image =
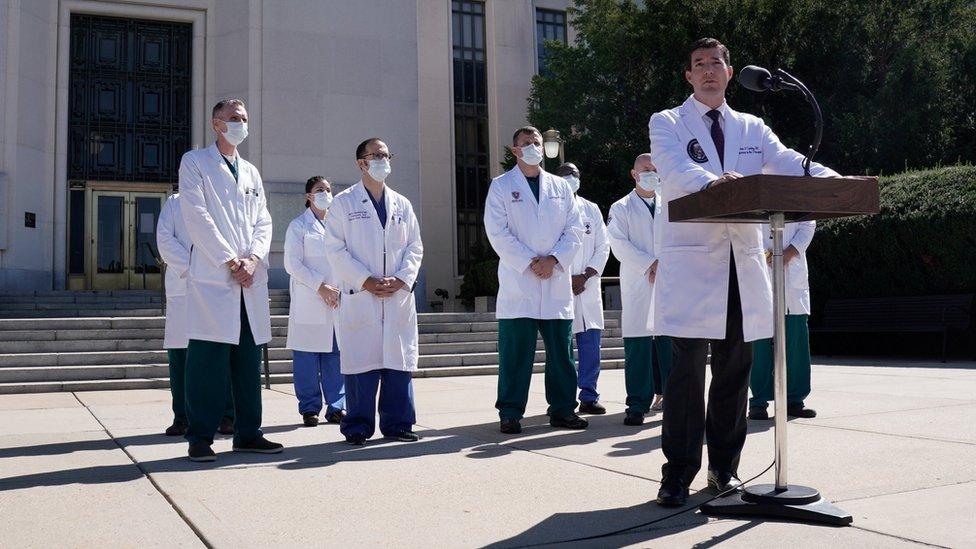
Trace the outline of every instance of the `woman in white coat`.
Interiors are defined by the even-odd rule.
[[[191,244],[181,212],[179,194],[174,194],[167,199],[159,215],[156,237],[158,251],[166,265],[165,276],[166,312],[163,348],[167,350],[174,422],[165,431],[166,436],[182,436],[186,434],[188,422],[186,412],[185,381],[188,338],[186,332],[186,279],[189,269]],[[217,431],[223,434],[233,434],[233,423],[234,411],[230,384],[227,384],[225,411]]]
[[[342,354],[341,370],[345,377],[347,413],[339,428],[350,444],[363,445],[375,432],[376,398],[379,389],[380,430],[386,437],[406,442],[418,441],[420,437],[412,431],[416,420],[411,379],[419,360],[417,318],[414,288],[423,256],[419,225],[410,201],[386,185],[391,156],[386,144],[376,137],[360,143],[356,151],[357,164],[362,172],[362,180],[336,196],[326,221],[326,248],[342,289],[337,332]]]
[[[816,411],[805,407],[804,400],[810,393],[811,359],[810,354],[808,320],[810,312],[810,296],[806,250],[813,238],[816,226],[815,221],[787,223],[784,230],[784,254],[787,314],[786,319],[787,412],[790,417],[816,418]],[[768,420],[768,402],[773,400],[773,359],[772,338],[756,341],[753,347],[753,362],[750,379],[752,395],[749,404],[749,419]],[[770,234],[766,240],[765,247],[768,252],[772,249],[772,239]]]
[[[606,228],[601,211],[596,204],[578,195],[581,175],[577,166],[567,162],[557,168],[555,174],[565,178],[574,193],[574,199],[581,216],[583,226],[582,245],[573,262],[571,270],[574,299],[574,315],[572,327],[577,351],[577,382],[580,413],[599,415],[606,414],[606,409],[599,402],[597,383],[600,371],[602,331],[604,327],[604,316],[602,295],[601,276],[609,257],[610,249]]]
[[[284,243],[284,266],[290,277],[290,306],[286,346],[293,351],[293,383],[304,425],[310,427],[317,425],[323,405],[323,395],[328,406],[325,415],[326,422],[338,424],[345,414],[345,391],[340,366],[340,350],[334,334],[335,310],[338,306],[339,292],[326,252],[324,220],[333,200],[330,183],[323,176],[315,176],[307,180],[305,187],[305,211],[289,224]]]

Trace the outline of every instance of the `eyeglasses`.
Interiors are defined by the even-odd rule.
[[[380,153],[370,153],[363,156],[362,159],[367,159],[372,156],[374,159],[384,160],[382,159],[391,160],[394,158],[394,154]]]

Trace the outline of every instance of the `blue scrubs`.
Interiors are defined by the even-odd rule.
[[[362,435],[369,439],[375,432],[376,396],[379,391],[379,400],[380,432],[387,437],[411,430],[416,421],[411,372],[383,368],[358,374],[344,375],[348,410],[340,425],[340,431],[347,438],[356,435]],[[386,225],[387,215],[384,197],[380,197],[378,201],[367,191],[370,200],[384,229]]]
[[[575,334],[577,353],[577,373],[579,393],[579,401],[584,402],[594,402],[599,400],[599,394],[596,389],[600,371],[602,330],[598,329],[589,329]]]
[[[317,415],[321,412],[323,405],[323,394],[327,407],[326,415],[345,409],[345,392],[343,376],[340,371],[340,350],[333,333],[333,352],[317,352],[293,351],[293,378],[296,397],[299,401],[299,414],[313,413]]]
[[[376,396],[379,391],[379,424],[381,433],[386,436],[394,436],[402,432],[411,431],[416,420],[411,372],[388,369],[383,368],[359,374],[344,376],[347,394],[348,410],[340,425],[340,431],[347,438],[358,434],[369,438],[375,433]]]

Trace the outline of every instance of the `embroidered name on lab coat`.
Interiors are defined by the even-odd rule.
[[[353,211],[348,213],[348,219],[349,221],[361,219],[369,219],[371,218],[370,214],[366,211]]]
[[[762,153],[761,147],[756,146],[742,146],[739,150],[739,155],[760,154]]]

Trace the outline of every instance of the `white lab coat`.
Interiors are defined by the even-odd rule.
[[[802,175],[802,155],[784,146],[760,118],[735,111],[724,104],[725,167],[720,164],[709,130],[693,102],[692,96],[682,106],[654,114],[649,123],[652,160],[661,176],[661,196],[662,210],[660,262],[654,287],[654,322],[657,334],[690,338],[725,339],[731,246],[737,270],[743,313],[743,333],[745,342],[771,337],[773,330],[771,278],[765,263],[763,240],[768,224],[674,223],[667,221],[667,202],[701,190],[725,171],[735,171],[745,175],[760,174]],[[836,172],[814,163],[810,170],[813,176],[835,176]],[[694,146],[696,139],[701,151]]]
[[[652,293],[653,286],[648,279],[649,270],[657,258],[655,242],[656,226],[660,219],[659,215],[652,216],[648,204],[633,190],[611,206],[609,215],[608,230],[610,245],[614,255],[620,263],[620,282],[622,309],[621,321],[623,337],[627,338],[653,336]]]
[[[581,248],[574,260],[571,271],[572,276],[584,274],[587,268],[592,268],[598,273],[586,281],[583,293],[574,296],[574,310],[573,333],[579,333],[587,330],[604,328],[601,276],[609,257],[610,249],[606,228],[601,211],[596,204],[576,195],[575,200],[580,213],[583,228]]]
[[[389,187],[385,186],[384,199],[388,218],[385,229],[381,224],[364,184],[360,182],[336,195],[326,220],[326,247],[335,275],[340,280],[342,292],[337,325],[338,342],[342,353],[341,370],[343,374],[357,374],[382,368],[403,371],[416,371],[419,357],[417,315],[413,288],[422,262],[423,248],[418,221],[410,201]],[[380,299],[362,288],[364,282],[370,277],[394,276],[407,285],[390,297]]]
[[[326,252],[326,232],[324,222],[319,220],[311,209],[307,208],[304,213],[295,218],[289,225],[284,242],[284,266],[290,277],[290,304],[286,348],[308,352],[333,352],[333,333],[335,321],[335,310],[327,305],[317,292],[322,283],[339,288]]]
[[[517,167],[495,178],[490,185],[485,208],[484,222],[488,239],[500,259],[498,269],[499,288],[496,305],[496,318],[501,319],[524,318],[570,320],[574,318],[574,302],[569,271],[582,244],[583,225],[571,188],[564,178],[542,171],[539,180],[539,201],[537,202],[521,169]],[[554,255],[558,261],[551,277],[545,280],[538,278],[529,268],[534,257]]]
[[[813,238],[816,225],[815,221],[785,223],[783,243],[784,251],[792,244],[800,254],[785,267],[785,287],[787,314],[796,315],[809,315],[811,311],[809,282],[808,277],[808,263],[806,257],[806,251]],[[765,240],[765,249],[771,251],[773,246],[771,233]],[[770,266],[770,276],[772,271]]]
[[[256,168],[238,155],[239,181],[235,181],[215,143],[205,149],[193,150],[184,154],[180,164],[179,179],[182,213],[193,245],[187,287],[187,334],[192,339],[238,345],[241,328],[240,308],[242,292],[254,341],[258,345],[269,342],[271,338],[268,284],[268,256],[272,235],[272,224],[260,175]],[[259,258],[252,285],[247,289],[235,282],[225,263],[231,259],[247,257],[253,254]]]
[[[188,338],[186,334],[186,279],[189,269],[191,244],[181,212],[179,194],[174,194],[167,199],[159,215],[156,234],[157,249],[166,265],[165,284],[166,312],[163,349],[185,349],[188,345]]]

